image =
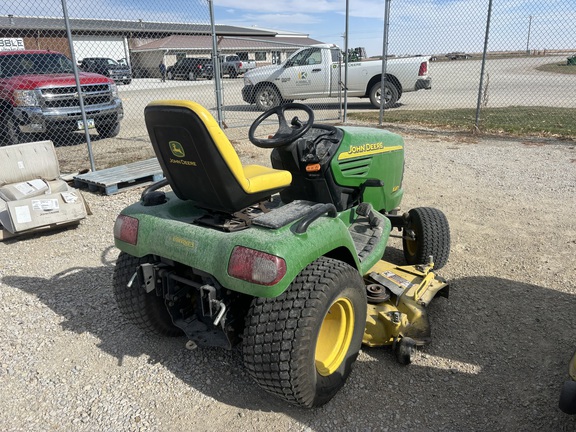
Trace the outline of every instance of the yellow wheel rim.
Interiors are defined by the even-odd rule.
[[[328,376],[334,373],[339,367],[344,360],[349,349],[352,338],[354,327],[354,311],[351,301],[345,298],[339,298],[331,306],[323,321],[317,340],[315,355],[315,362],[318,373],[323,376]]]
[[[406,250],[410,256],[414,256],[417,254],[418,244],[416,240],[405,239]]]

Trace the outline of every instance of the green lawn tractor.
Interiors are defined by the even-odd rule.
[[[559,407],[564,413],[573,415],[576,414],[576,352],[575,352],[569,364],[568,372],[569,374],[569,380],[565,381],[562,388],[560,396]]]
[[[401,214],[398,209],[403,194],[404,146],[402,137],[381,129],[314,124],[314,113],[305,104],[285,104],[263,113],[249,129],[249,140],[258,147],[271,149],[271,168],[257,165],[243,165],[227,137],[207,110],[195,102],[176,100],[152,102],[145,110],[146,126],[165,179],[145,189],[140,201],[122,210],[114,226],[115,245],[121,250],[114,272],[114,293],[121,313],[145,330],[165,336],[187,336],[187,347],[204,346],[231,349],[240,343],[246,370],[264,390],[302,407],[317,407],[329,401],[346,382],[363,342],[370,347],[392,345],[401,364],[411,363],[416,347],[430,342],[430,327],[425,308],[437,294],[448,295],[448,284],[431,271],[446,265],[450,247],[450,231],[445,215],[437,209],[422,206]],[[396,265],[381,260],[393,228],[402,239],[406,265]],[[264,129],[273,127],[273,135],[263,134]]]

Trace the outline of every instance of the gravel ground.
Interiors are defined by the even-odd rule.
[[[147,335],[122,319],[113,300],[111,281],[117,250],[113,247],[112,228],[116,213],[137,199],[142,190],[133,190],[110,197],[84,193],[93,213],[78,228],[0,243],[0,431],[218,431],[222,430],[271,431],[575,431],[576,420],[557,409],[560,388],[567,375],[568,362],[576,347],[576,221],[576,154],[574,142],[527,142],[406,134],[405,208],[432,205],[445,211],[453,230],[450,262],[439,273],[451,282],[450,299],[439,298],[429,306],[434,342],[420,350],[412,366],[400,366],[389,349],[364,349],[346,386],[328,405],[314,410],[298,409],[267,395],[253,383],[242,366],[239,353],[210,349],[185,350],[185,339],[162,339]],[[245,145],[239,149],[244,162],[261,162],[263,155]],[[401,243],[392,240],[386,259],[401,262]]]

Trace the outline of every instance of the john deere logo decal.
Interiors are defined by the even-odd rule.
[[[181,143],[180,143],[176,141],[170,141],[169,144],[171,152],[175,157],[182,158],[185,156],[185,153]]]

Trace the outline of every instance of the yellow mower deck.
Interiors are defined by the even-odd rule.
[[[370,270],[365,278],[368,295],[368,306],[366,326],[363,341],[366,346],[374,347],[395,344],[403,339],[412,340],[417,345],[423,345],[431,341],[430,326],[425,308],[437,294],[448,297],[449,286],[446,282],[432,272],[433,264],[424,265],[400,266],[381,260]]]

